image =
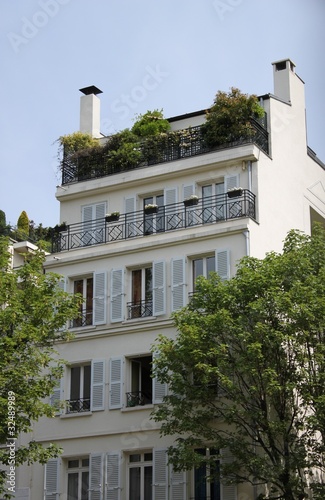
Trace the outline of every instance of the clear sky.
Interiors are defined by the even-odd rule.
[[[30,219],[45,226],[53,226],[59,222],[59,204],[55,198],[56,187],[60,182],[56,141],[59,136],[79,130],[80,88],[94,84],[101,89],[101,130],[105,135],[132,126],[135,115],[154,109],[162,109],[166,118],[210,107],[218,90],[228,91],[232,85],[247,93],[260,95],[273,92],[272,62],[289,57],[296,65],[296,71],[305,83],[308,132],[308,144],[325,163],[325,140],[324,133],[325,101],[324,97],[325,81],[324,55],[325,43],[325,0],[1,0],[0,11],[1,102],[0,117],[0,209],[5,211],[8,223],[15,224],[22,210],[26,210]]]

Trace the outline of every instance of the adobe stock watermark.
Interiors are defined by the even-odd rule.
[[[133,87],[128,93],[122,94],[116,99],[112,101],[110,108],[111,112],[119,116],[119,120],[125,120],[131,112],[135,110],[141,102],[145,101],[149,93],[157,89],[157,88],[165,79],[169,77],[169,73],[161,69],[160,65],[156,63],[155,67],[147,65],[145,68],[146,73],[143,77],[141,82]],[[110,132],[114,132],[113,127],[113,120],[106,118],[101,121],[101,129],[106,136]]]
[[[15,394],[13,391],[9,391],[7,397],[7,431],[8,437],[6,447],[8,450],[8,454],[9,458],[8,463],[7,479],[6,483],[8,492],[15,493],[16,487],[16,423],[15,425],[16,406],[15,408],[16,400]]]
[[[242,4],[243,0],[214,0],[213,5],[216,12],[218,16],[221,21],[224,21],[226,15],[233,12],[235,8]]]
[[[40,8],[33,14],[31,18],[23,17],[21,19],[22,25],[19,33],[11,32],[7,33],[7,37],[15,53],[18,53],[21,47],[24,46],[39,33],[39,31],[47,25],[51,19],[55,17],[59,13],[61,6],[69,4],[71,0],[39,0],[38,4]]]

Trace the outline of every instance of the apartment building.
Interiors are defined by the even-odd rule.
[[[196,277],[216,270],[224,280],[235,274],[237,261],[246,254],[261,258],[270,250],[280,251],[286,234],[292,227],[310,233],[313,220],[325,221],[325,166],[307,144],[305,114],[304,82],[296,75],[294,62],[288,59],[273,63],[274,92],[260,96],[260,103],[265,109],[265,120],[254,124],[256,135],[209,151],[201,144],[200,127],[205,120],[205,110],[169,119],[173,131],[179,130],[184,139],[175,147],[165,148],[157,159],[130,169],[105,168],[101,162],[71,163],[67,157],[63,162],[62,184],[57,187],[56,196],[60,203],[60,220],[65,223],[54,239],[53,253],[46,258],[45,270],[63,275],[62,286],[67,292],[83,294],[85,300],[79,317],[71,323],[74,340],[58,346],[59,355],[67,361],[64,375],[52,399],[53,404],[59,400],[68,402],[53,420],[43,418],[35,426],[32,438],[45,444],[55,441],[63,450],[61,457],[50,461],[45,468],[38,463],[18,470],[19,499],[46,500],[254,500],[256,493],[250,485],[229,486],[217,483],[201,482],[202,471],[176,473],[167,465],[166,448],[173,443],[173,438],[160,438],[158,425],[149,417],[155,405],[161,403],[168,388],[150,376],[154,359],[153,346],[159,334],[176,336],[171,314],[186,304],[194,291]],[[82,88],[80,129],[100,138],[100,90],[95,87]]]

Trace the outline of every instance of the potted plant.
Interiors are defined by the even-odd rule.
[[[197,205],[199,200],[197,195],[192,195],[188,198],[184,199],[184,201],[183,202],[185,207]]]
[[[54,231],[57,233],[67,231],[68,227],[66,222],[61,222],[63,223],[59,224],[54,227]]]
[[[147,204],[146,206],[145,204],[144,210],[145,214],[153,214],[158,212],[158,205],[154,204]]]
[[[117,212],[112,212],[105,215],[105,221],[108,222],[117,221],[119,220],[120,212],[116,211]]]
[[[229,198],[232,198],[237,197],[242,195],[243,189],[242,187],[235,187],[233,188],[228,190],[227,193]]]

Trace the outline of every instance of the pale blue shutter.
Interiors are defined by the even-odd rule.
[[[235,484],[225,484],[222,479],[222,464],[226,463],[230,463],[234,460],[229,450],[225,448],[221,450],[221,485],[220,483],[221,500],[237,500],[237,485]]]
[[[106,202],[101,202],[103,203],[99,203],[94,206],[95,224],[95,233],[96,243],[103,243],[105,240],[105,224],[106,206]]]
[[[224,219],[226,214],[226,209],[225,211],[226,206],[227,196],[225,193],[225,184],[223,183],[219,183],[215,185],[216,195],[216,216],[217,220]]]
[[[228,175],[230,176],[225,176],[225,184],[226,192],[230,189],[232,189],[236,187],[240,187],[239,184],[239,175]]]
[[[171,275],[172,273],[171,280],[172,285],[171,292],[171,310],[174,311],[184,306],[185,304],[185,292],[186,294],[185,285],[185,258],[176,258],[171,260]]]
[[[102,500],[103,482],[103,458],[102,454],[95,453],[90,455],[89,475],[89,500]]]
[[[45,500],[59,500],[59,469],[60,461],[59,457],[54,459],[50,459],[47,463],[45,467]]]
[[[53,389],[52,393],[50,397],[50,405],[56,410],[56,414],[60,414],[62,411],[60,407],[60,403],[63,398],[62,395],[62,387],[63,383],[62,379],[58,380],[57,379],[56,385]]]
[[[175,472],[171,466],[171,500],[186,500],[186,491],[187,487],[186,482],[186,472],[184,471],[179,472]]]
[[[127,238],[137,236],[137,234],[141,234],[137,231],[136,220],[135,212],[136,208],[136,201],[135,197],[131,197],[129,198],[125,198],[124,202],[126,218],[125,223],[125,233],[126,231],[125,237]]]
[[[229,250],[217,250],[216,253],[216,272],[218,273],[222,280],[226,280],[230,278],[230,257]]]
[[[171,187],[173,188],[165,188],[164,193],[164,203],[165,205],[169,205],[177,203],[177,188],[175,187]]]
[[[123,315],[124,303],[123,287],[124,271],[123,269],[113,269],[111,272],[111,296],[110,300],[111,312],[111,322],[118,322],[124,319]]]
[[[153,315],[155,316],[162,315],[166,313],[165,298],[166,293],[165,286],[165,261],[157,261],[153,263]]]
[[[105,410],[105,360],[93,360],[91,366],[91,410],[94,411]]]
[[[94,296],[93,300],[94,314],[94,325],[106,324],[107,320],[106,319],[106,291],[107,287],[106,280],[106,272],[100,272],[98,273],[94,273]]]
[[[122,407],[123,403],[123,398],[122,394],[123,386],[123,357],[117,358],[110,358],[110,377],[109,384],[110,388],[109,393],[109,409],[117,409]]]
[[[167,230],[175,229],[180,223],[180,214],[176,213],[177,193],[177,187],[171,188],[165,188],[164,193],[165,217],[165,226]]]
[[[168,500],[168,475],[167,456],[166,449],[154,449],[153,452],[153,498],[156,500]]]
[[[167,395],[167,384],[159,381],[158,378],[154,377],[153,380],[153,404],[159,404],[163,402],[163,398]],[[153,364],[155,363],[155,359],[158,355],[157,353],[153,353]]]
[[[183,200],[187,199],[188,198],[192,195],[194,194],[195,187],[194,184],[189,184],[191,185],[183,185]]]
[[[120,452],[111,452],[106,455],[106,483],[105,500],[120,500],[121,487],[120,482]]]
[[[83,245],[88,245],[93,243],[93,217],[94,219],[93,211],[93,207],[94,206],[91,205],[82,207],[82,231],[81,240]]]

